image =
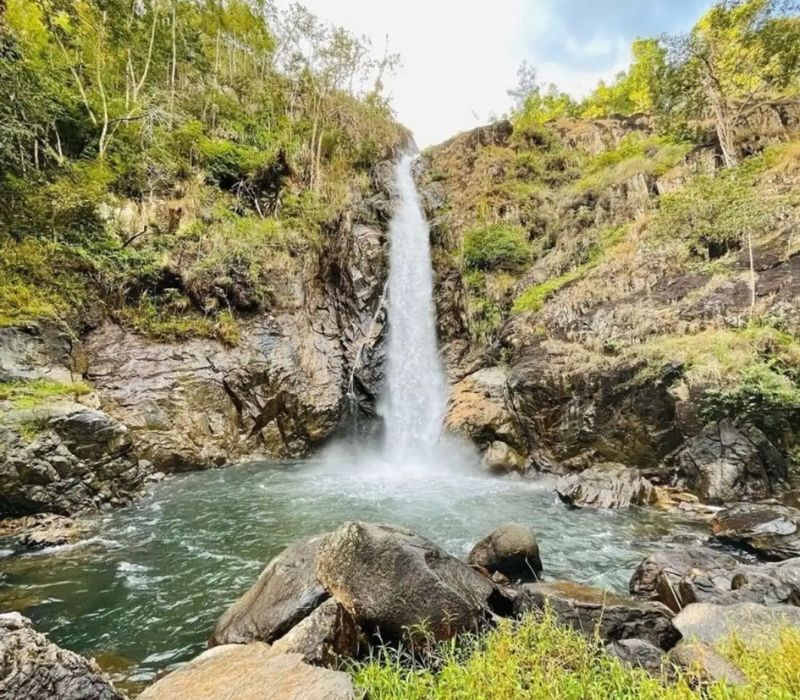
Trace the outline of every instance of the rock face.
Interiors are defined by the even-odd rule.
[[[348,674],[306,665],[299,654],[274,654],[266,643],[253,643],[245,645],[232,645],[217,647],[206,652],[176,671],[166,676],[148,688],[139,696],[140,700],[225,700],[232,698],[239,700],[354,700],[356,694]]]
[[[800,627],[800,608],[789,606],[766,606],[753,603],[743,603],[732,605],[701,604],[688,605],[674,618],[674,624],[684,638],[690,640],[712,645],[734,634],[749,647],[773,645],[779,631],[785,627]]]
[[[463,630],[474,628],[480,624],[494,587],[488,580],[426,539],[410,531],[386,525],[353,522],[346,524],[327,538],[321,548],[317,563],[317,576],[328,591],[365,629],[376,628],[389,638],[399,638],[421,624],[438,639],[446,639]]]
[[[622,508],[634,505],[651,505],[656,499],[656,491],[652,484],[635,470],[620,464],[607,463],[592,467],[578,474],[572,474],[560,478],[556,486],[556,492],[567,505],[578,508]]]
[[[107,414],[73,402],[65,402],[38,411],[30,416],[21,411],[14,413],[0,424],[0,517],[17,516],[41,512],[68,514],[93,510],[105,503],[120,505],[128,502],[141,492],[146,479],[153,471],[151,465],[138,459],[134,453],[131,437],[125,426]],[[35,425],[33,435],[26,432],[32,421]]]
[[[622,597],[606,591],[569,582],[525,584],[522,588],[522,593],[515,603],[515,613],[522,614],[532,609],[549,610],[560,624],[566,625],[588,635],[598,633],[603,640],[640,639],[664,649],[669,649],[679,639],[679,635],[672,623],[673,612],[660,603],[640,601]]]
[[[744,548],[767,560],[783,560],[800,556],[800,510],[786,506],[753,504],[740,504],[719,512],[712,522],[711,526],[714,536],[721,542]]]
[[[361,631],[352,616],[333,599],[328,599],[275,643],[272,648],[273,653],[281,653],[300,654],[307,663],[318,665],[327,665],[332,663],[338,658],[353,658],[357,656],[360,645]]]
[[[316,567],[325,536],[318,536],[295,542],[269,563],[255,584],[220,617],[210,639],[210,645],[243,644],[255,641],[272,642],[279,639],[310,614],[329,596],[317,578]]]
[[[59,648],[33,629],[31,622],[17,613],[0,614],[0,696],[5,700],[109,700],[124,700],[124,696],[117,691],[95,663],[69,651]]]
[[[692,547],[687,549],[655,552],[640,563],[629,582],[632,595],[662,602],[676,612],[690,604],[703,602],[723,604],[751,602],[769,605],[784,604],[800,605],[800,559],[793,559],[782,562],[753,565],[742,563],[728,555],[705,547]]]
[[[513,582],[538,580],[541,576],[543,568],[539,553],[539,549],[535,534],[528,528],[519,524],[511,523],[502,526],[480,541],[472,548],[467,560],[470,565],[481,568],[492,574],[498,572]]]
[[[671,459],[685,478],[689,487],[703,499],[711,503],[731,502],[740,499],[764,498],[785,485],[788,477],[786,460],[761,431],[749,425],[736,425],[728,419],[708,426],[697,436],[688,440]]]

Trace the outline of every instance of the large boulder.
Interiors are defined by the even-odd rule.
[[[624,665],[630,668],[645,670],[655,676],[661,675],[664,667],[664,650],[647,641],[640,639],[623,639],[611,641],[605,645],[605,649],[608,654],[618,659]]]
[[[714,646],[734,635],[749,647],[768,647],[772,646],[781,630],[788,627],[800,628],[800,608],[784,605],[766,606],[755,603],[740,603],[732,605],[721,605],[705,603],[688,605],[674,618],[673,623],[684,639],[703,643]]]
[[[570,582],[525,584],[522,588],[522,593],[515,603],[515,613],[523,614],[531,610],[549,611],[559,623],[591,636],[597,633],[603,640],[641,639],[663,649],[672,647],[680,636],[672,624],[673,612],[660,603],[626,598],[604,590]]]
[[[344,673],[307,665],[300,654],[274,654],[268,645],[262,642],[243,645],[231,645],[216,647],[206,652],[176,671],[172,672],[149,687],[139,696],[140,700],[290,700],[355,700],[355,691],[350,677]]]
[[[292,544],[270,562],[254,585],[221,616],[216,625],[210,640],[210,645],[245,644],[255,641],[272,642],[280,638],[311,613],[329,596],[327,592],[316,576],[316,569],[321,547],[326,537],[321,535],[301,540]]]
[[[751,499],[769,496],[786,483],[788,477],[786,460],[762,432],[756,428],[747,424],[737,425],[728,419],[708,425],[698,436],[688,440],[670,459],[675,464],[691,489],[707,502],[712,503],[730,502],[739,499]]]
[[[783,560],[800,556],[800,510],[786,506],[759,504],[739,504],[719,512],[711,523],[712,532],[715,538],[723,543],[743,548],[767,560]]]
[[[94,510],[105,504],[120,505],[127,503],[140,493],[153,470],[149,463],[137,459],[127,427],[105,413],[70,401],[39,407],[34,411],[15,411],[5,417],[0,425],[0,516],[19,516],[43,512],[65,515]]]
[[[662,602],[676,612],[690,604],[702,602],[725,604],[751,602],[772,605],[786,603],[796,605],[800,604],[800,559],[755,565],[743,563],[724,553],[705,547],[690,547],[682,550],[666,550],[655,552],[643,560],[634,572],[630,582],[630,590],[633,595]]]
[[[306,662],[318,665],[330,665],[338,658],[349,658],[356,657],[360,648],[361,631],[352,616],[333,599],[328,599],[277,641],[273,644],[272,651],[276,653],[289,653],[300,654]]]
[[[0,614],[0,699],[10,700],[124,700],[124,695],[115,689],[111,681],[94,662],[57,646],[35,631],[30,621],[17,613]]]
[[[461,631],[474,628],[481,623],[494,588],[487,579],[428,540],[408,530],[381,524],[351,522],[344,525],[325,539],[318,556],[316,571],[319,580],[336,600],[367,630],[377,629],[385,636],[399,638],[418,628],[422,627],[439,639],[449,638]]]
[[[561,477],[556,484],[556,492],[563,502],[572,507],[579,508],[602,508],[607,509],[622,508],[634,505],[648,505],[654,503],[657,498],[655,487],[636,470],[617,463],[603,463],[590,468],[580,473]]]
[[[513,522],[500,527],[478,542],[472,549],[467,560],[470,565],[481,568],[493,575],[497,571],[512,581],[534,581],[540,579],[543,569],[539,553],[539,549],[535,534],[527,527]]]

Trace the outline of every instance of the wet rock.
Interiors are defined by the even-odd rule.
[[[322,545],[317,562],[317,576],[328,591],[355,619],[365,629],[379,629],[382,634],[391,638],[400,638],[421,625],[438,639],[446,639],[465,629],[473,629],[481,623],[494,586],[484,577],[428,540],[410,531],[392,526],[357,522],[349,522],[331,534]]]
[[[493,367],[480,370],[461,380],[453,387],[445,421],[448,430],[471,440],[484,449],[497,442],[501,445],[494,449],[499,461],[510,454],[509,450],[521,446],[522,440],[514,416],[508,405],[506,396],[507,374],[502,368]],[[502,456],[498,453],[502,450],[506,450]]]
[[[686,479],[689,487],[705,500],[712,503],[730,502],[739,499],[749,499],[766,497],[785,485],[788,477],[786,460],[761,431],[750,425],[737,425],[728,419],[706,426],[700,435],[688,440],[669,461],[675,465]]]
[[[676,612],[693,603],[703,602],[725,604],[751,602],[772,605],[785,603],[795,605],[800,604],[800,559],[754,565],[743,563],[726,554],[703,547],[693,547],[682,550],[654,552],[639,564],[630,581],[630,591],[634,595],[662,602]]]
[[[30,621],[17,613],[0,614],[0,696],[5,700],[116,700],[124,700],[124,696],[116,690],[110,680],[94,662],[57,646],[35,631]]]
[[[574,508],[622,508],[634,505],[646,505],[654,503],[657,497],[655,489],[651,483],[639,475],[638,471],[617,463],[605,463],[590,468],[578,474],[567,475],[559,479],[556,485],[556,491],[563,502]]]
[[[327,598],[328,594],[316,576],[316,567],[325,536],[316,536],[293,543],[269,563],[253,586],[223,614],[217,622],[209,643],[210,645],[243,644],[255,641],[272,642],[284,636],[298,623],[309,615]]]
[[[515,604],[515,614],[520,615],[534,609],[551,612],[559,623],[591,636],[597,632],[603,640],[640,639],[664,649],[670,648],[680,636],[672,624],[673,612],[660,603],[643,601],[620,596],[604,590],[569,582],[524,584],[521,588],[522,593]]]
[[[786,506],[761,504],[739,504],[719,512],[711,523],[711,529],[715,538],[721,542],[743,548],[767,560],[783,560],[800,556],[800,510]]]
[[[800,627],[800,608],[782,605],[776,606],[766,606],[754,603],[740,603],[732,605],[721,605],[705,603],[700,603],[686,606],[675,618],[673,623],[684,639],[701,642],[713,646],[735,634],[739,640],[751,647],[771,647],[780,631],[787,627]]]
[[[669,661],[680,669],[693,675],[704,685],[709,685],[717,683],[724,683],[730,686],[747,686],[748,680],[741,670],[721,655],[711,646],[702,642],[682,640],[668,654]]]
[[[5,445],[0,457],[0,516],[15,516],[43,512],[65,515],[94,510],[104,504],[119,505],[127,503],[141,492],[152,467],[138,460],[134,453],[130,435],[125,426],[107,414],[73,402],[65,402],[57,405],[41,407],[33,417],[22,411],[13,413],[0,424],[0,444]]]
[[[331,665],[338,658],[351,658],[357,656],[360,644],[361,631],[351,615],[333,599],[328,599],[271,646],[273,653],[301,654],[305,662],[317,665]]]
[[[140,700],[176,700],[183,698],[194,700],[263,700],[267,698],[274,700],[355,700],[355,691],[350,677],[344,673],[307,665],[300,654],[272,654],[269,645],[257,642],[252,644],[219,646],[206,652],[176,671],[169,674],[148,688],[139,696]]]
[[[664,650],[643,639],[622,639],[609,642],[605,647],[607,653],[619,659],[627,667],[637,669],[643,669],[655,676],[660,676],[663,670],[664,660]]]
[[[469,564],[485,570],[491,574],[498,572],[508,580],[517,582],[538,580],[541,576],[543,569],[535,534],[528,528],[520,524],[510,523],[500,527],[476,544],[471,551],[467,560]]]
[[[36,550],[73,543],[79,540],[84,530],[71,518],[52,514],[37,514],[37,515],[0,521],[0,536],[13,536],[17,538],[17,542],[21,548],[29,550]]]
[[[525,473],[525,460],[519,453],[504,442],[494,441],[488,447],[484,453],[482,459],[482,466],[489,471],[498,474],[521,473]]]

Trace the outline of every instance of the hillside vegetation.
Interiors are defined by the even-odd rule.
[[[523,66],[516,110],[509,120],[456,138],[428,152],[427,186],[444,205],[434,215],[439,278],[455,271],[461,277],[466,299],[466,333],[474,350],[487,350],[496,362],[518,363],[521,358],[548,355],[551,366],[566,366],[565,387],[594,371],[612,377],[615,367],[634,367],[640,376],[657,378],[666,366],[674,365],[682,378],[670,391],[692,403],[690,422],[730,416],[751,420],[791,455],[796,455],[800,418],[800,317],[798,276],[800,264],[800,19],[776,2],[749,0],[717,4],[686,36],[636,41],[633,66],[610,85],[602,84],[582,103],[537,84],[532,69]]]
[[[231,344],[237,341],[237,321],[242,315],[297,302],[286,289],[293,274],[311,275],[313,263],[347,211],[369,187],[369,169],[406,141],[406,133],[394,120],[381,91],[382,76],[393,69],[397,57],[387,53],[379,60],[368,40],[322,23],[297,4],[281,14],[268,4],[243,0],[205,1],[8,0],[0,25],[0,246],[0,324],[11,325],[42,318],[66,320],[77,331],[109,315],[136,330],[161,339],[211,335]]]

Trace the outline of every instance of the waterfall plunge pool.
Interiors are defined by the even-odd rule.
[[[327,461],[287,464],[252,463],[224,469],[172,477],[152,487],[149,494],[132,506],[87,519],[88,539],[74,546],[0,560],[0,609],[22,611],[57,644],[95,658],[129,689],[153,679],[158,672],[201,652],[219,614],[254,582],[267,561],[294,539],[332,529],[352,519],[387,522],[417,530],[456,556],[464,556],[476,541],[504,522],[517,521],[537,531],[546,578],[565,578],[624,592],[633,569],[643,556],[656,548],[679,547],[704,539],[704,529],[695,522],[644,509],[612,512],[571,511],[559,502],[549,481],[491,478],[481,473],[380,468],[347,469]]]

